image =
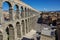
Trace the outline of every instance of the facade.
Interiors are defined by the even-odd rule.
[[[0,40],[20,40],[23,36],[29,32],[30,32],[31,29],[34,29],[34,21],[36,21],[36,19],[39,15],[39,12],[33,8],[31,7],[19,0],[0,0]],[[2,6],[5,1],[9,6],[9,10],[8,11],[4,10],[3,12],[2,8],[3,10]],[[16,10],[12,9],[15,7],[13,6],[16,6]]]
[[[57,20],[57,12],[45,12],[41,13],[44,15],[42,15],[44,19],[45,18],[49,16],[52,18],[52,22],[53,20]]]

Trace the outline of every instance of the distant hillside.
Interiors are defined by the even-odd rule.
[[[60,10],[56,11],[39,11],[42,12],[60,12]]]

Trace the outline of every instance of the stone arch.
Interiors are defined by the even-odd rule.
[[[8,1],[4,1],[2,4],[2,8],[3,12],[4,20],[9,21],[7,20],[12,20],[12,6],[10,2]],[[6,4],[8,5],[5,5]]]
[[[17,9],[18,11],[19,7],[16,3],[14,6],[16,11]]]
[[[2,9],[4,5],[4,3],[7,3],[10,9],[10,7],[12,7],[11,3],[8,1],[4,1],[2,4]]]
[[[23,19],[24,15],[24,10],[22,5],[21,7],[21,16]]]
[[[20,38],[21,36],[21,29],[20,22],[16,22],[17,33],[17,37]]]
[[[23,11],[23,6],[21,6],[21,11]]]
[[[9,24],[7,28],[6,27],[6,32],[8,36],[7,40],[15,40],[15,38],[14,29],[12,24]]]
[[[22,23],[22,30],[24,36],[25,34],[25,29],[24,25],[24,21],[23,19],[21,25]]]
[[[15,19],[19,19],[19,7],[16,3],[14,6],[14,10],[16,14],[15,17]]]
[[[3,40],[3,35],[1,31],[0,32],[0,40]]]

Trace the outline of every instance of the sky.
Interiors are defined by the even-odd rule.
[[[60,0],[20,0],[27,4],[39,11],[55,11],[60,10]],[[5,2],[4,2],[2,6],[3,10],[8,10],[9,8],[8,4]],[[13,8],[16,10],[16,7]]]
[[[55,11],[60,10],[60,0],[20,0],[22,1],[34,8],[39,11]]]

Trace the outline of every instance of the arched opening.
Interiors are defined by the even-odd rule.
[[[26,26],[26,33],[28,33],[28,31],[27,20],[25,20]]]
[[[15,40],[14,29],[12,25],[12,24],[7,25],[10,26],[6,28],[6,32],[8,36],[7,40]]]
[[[25,8],[25,17],[27,17],[27,8]]]
[[[17,37],[20,38],[21,36],[21,27],[19,22],[16,23],[17,33]]]
[[[0,40],[3,40],[3,35],[1,31],[0,32]]]
[[[24,17],[24,13],[23,6],[21,6],[21,17],[23,18]]]
[[[19,6],[18,5],[14,5],[14,11],[16,14],[15,15],[15,19],[19,19]]]
[[[2,7],[4,19],[6,21],[12,20],[12,7],[10,3],[11,2],[6,1],[4,3],[3,1]]]
[[[24,25],[24,21],[23,19],[21,25],[22,23],[22,30],[24,36],[25,34],[25,29]]]

